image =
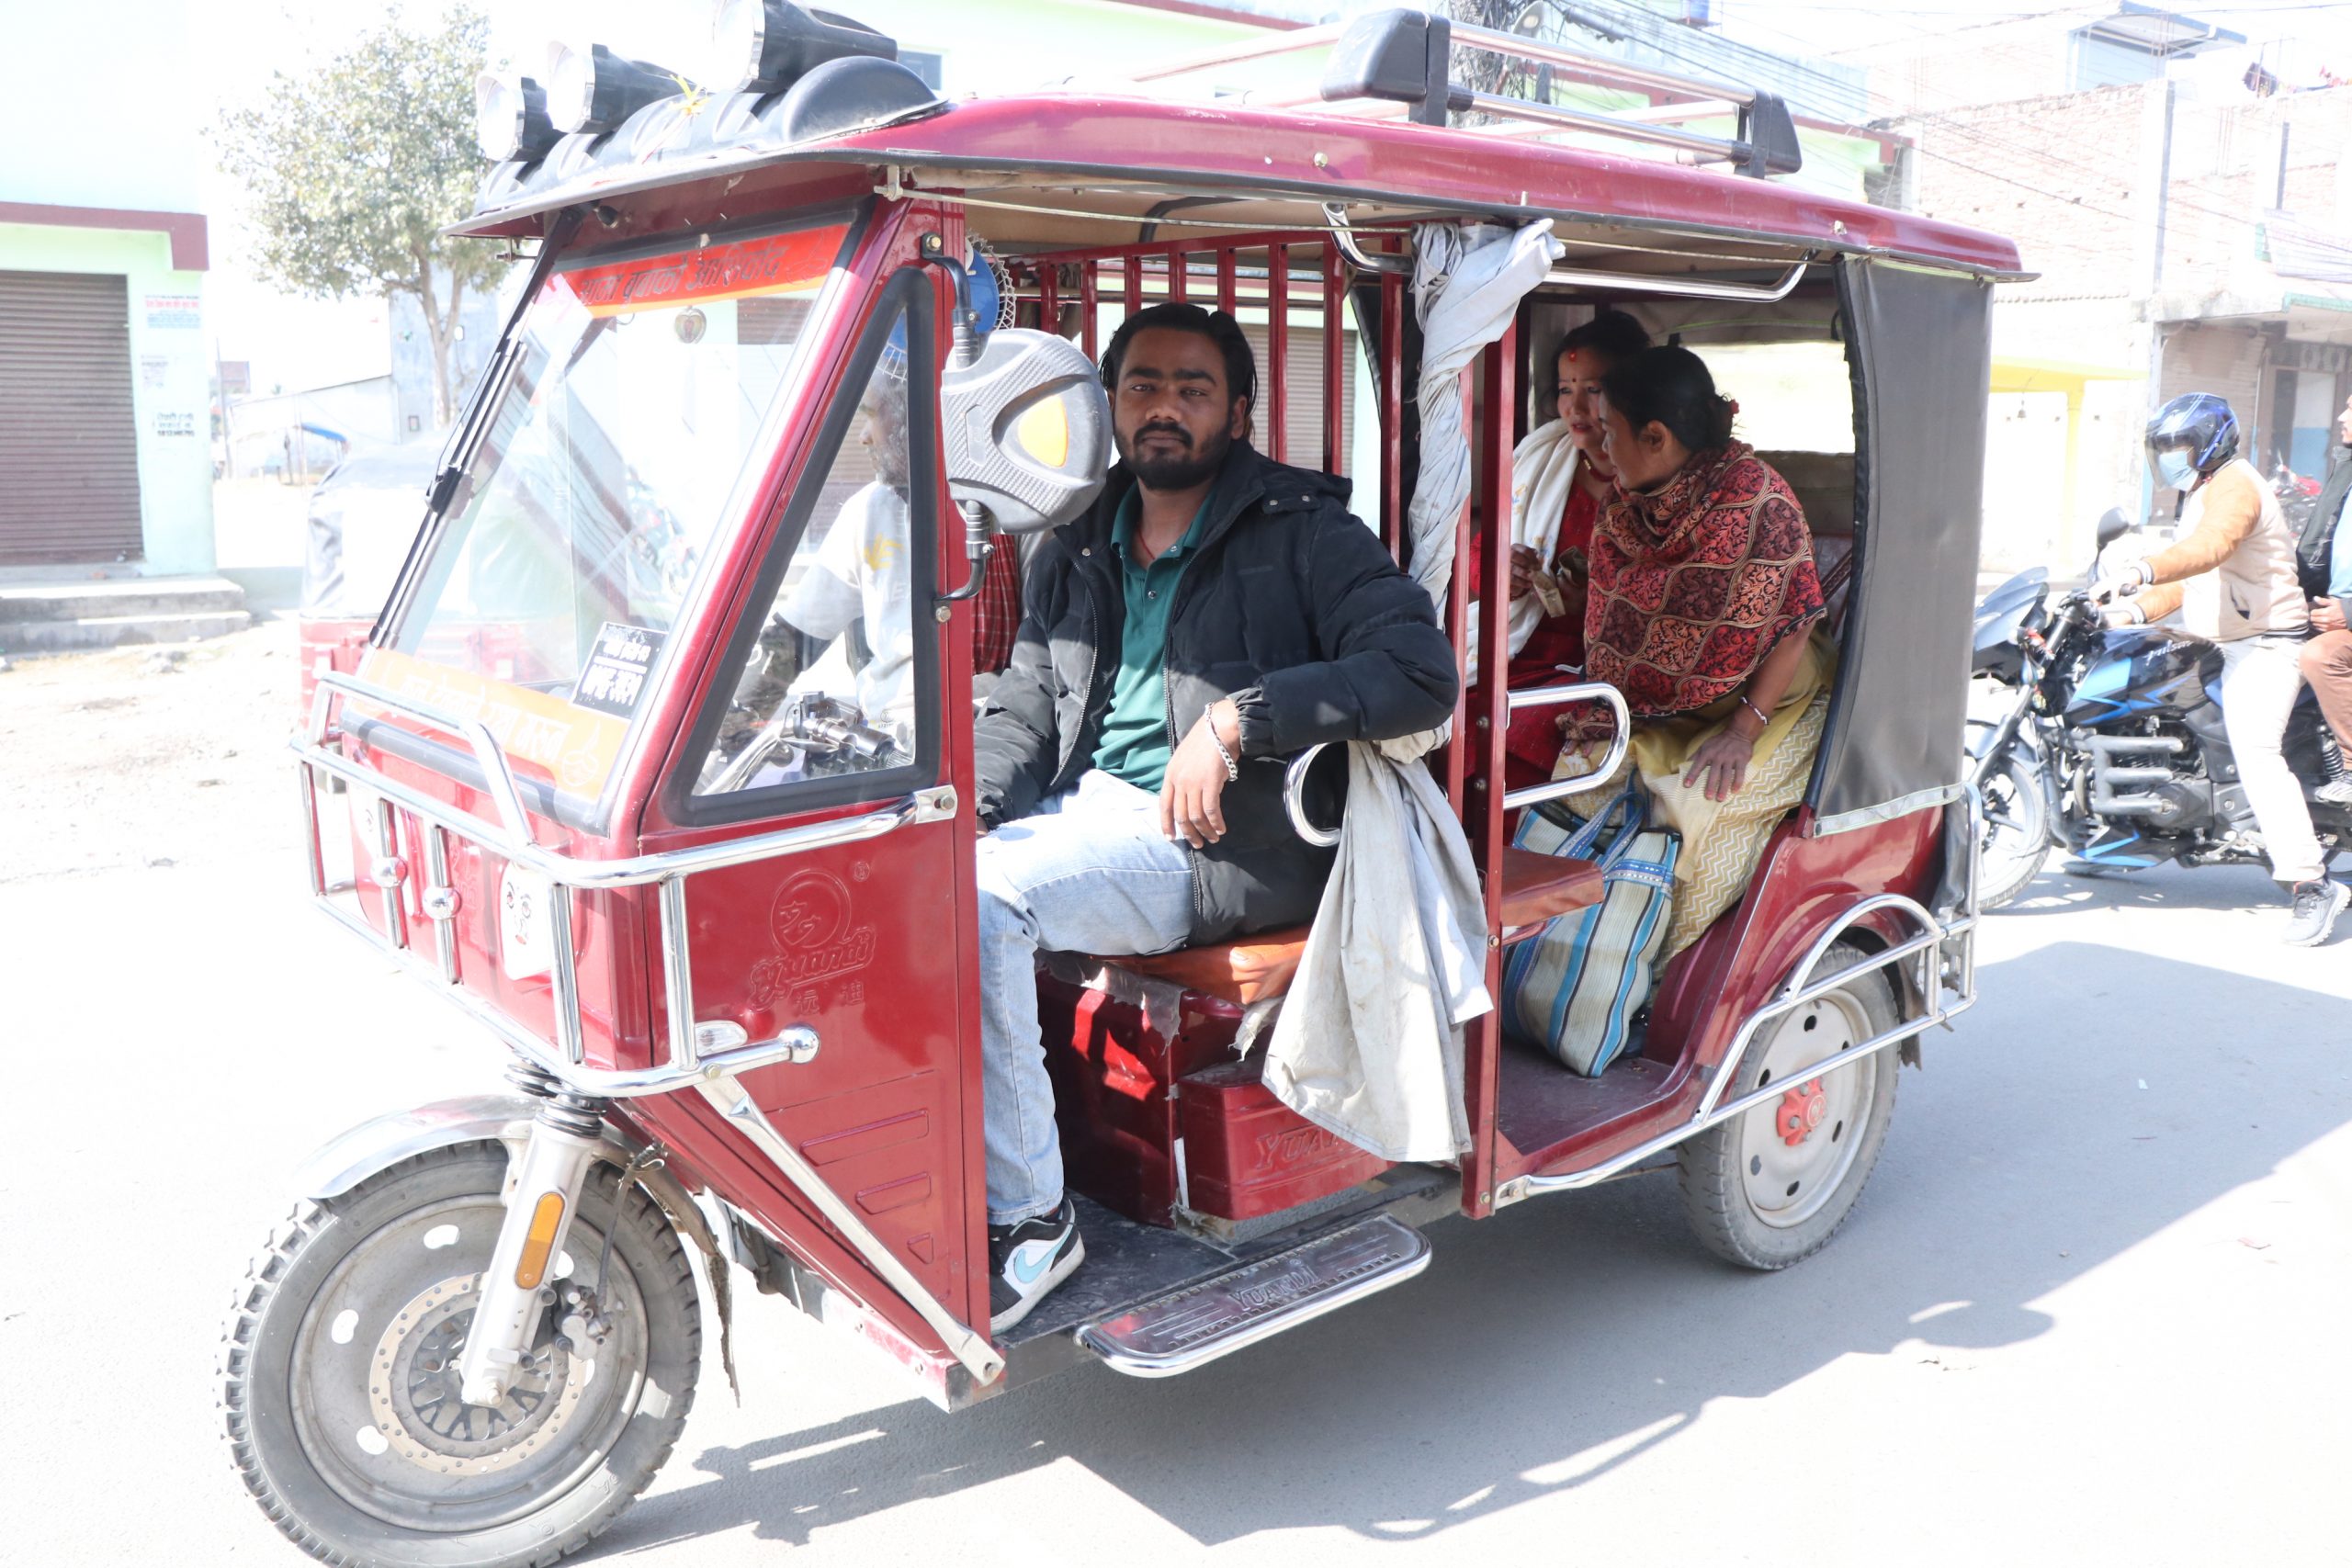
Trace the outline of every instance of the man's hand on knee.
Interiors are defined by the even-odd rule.
[[[1172,840],[1180,837],[1195,850],[1219,841],[1227,831],[1221,806],[1222,791],[1232,779],[1238,753],[1238,715],[1229,699],[1215,703],[1179,743],[1165,772],[1159,800],[1161,833]]]

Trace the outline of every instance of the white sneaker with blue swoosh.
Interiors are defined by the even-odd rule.
[[[991,1332],[1001,1334],[1020,1322],[1043,1298],[1072,1274],[1084,1259],[1084,1249],[1078,1231],[1074,1202],[1067,1197],[1056,1211],[1012,1225],[989,1227]]]

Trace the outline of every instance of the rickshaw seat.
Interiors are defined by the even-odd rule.
[[[1285,992],[1302,959],[1309,927],[1301,925],[1153,955],[1102,958],[1100,962],[1245,1007]],[[1514,930],[1524,935],[1552,918],[1600,902],[1605,891],[1600,869],[1593,863],[1508,847],[1503,851],[1501,923],[1509,941]]]

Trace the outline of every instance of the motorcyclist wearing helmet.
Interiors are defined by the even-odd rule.
[[[2122,562],[2093,592],[2100,601],[2121,600],[2109,618],[2124,625],[2154,620],[2178,609],[2187,631],[2217,643],[2223,657],[2222,700],[2228,739],[2277,879],[2290,889],[2292,911],[2284,940],[2300,946],[2322,942],[2352,896],[2352,889],[2329,879],[2301,784],[2284,758],[2284,732],[2303,680],[2298,656],[2310,623],[2296,565],[2296,542],[2273,492],[2252,465],[2238,456],[2240,425],[2226,400],[2211,394],[2191,393],[2165,403],[2146,427],[2147,455],[2159,485],[2183,492],[2177,543],[2148,558]]]

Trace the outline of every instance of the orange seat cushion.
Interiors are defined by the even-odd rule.
[[[1102,958],[1100,962],[1242,1006],[1285,993],[1302,957],[1309,928],[1303,925],[1154,955]],[[1515,848],[1503,850],[1501,924],[1506,933],[1518,927],[1528,931],[1555,917],[1600,902],[1605,890],[1602,874],[1594,863],[1552,856]]]

